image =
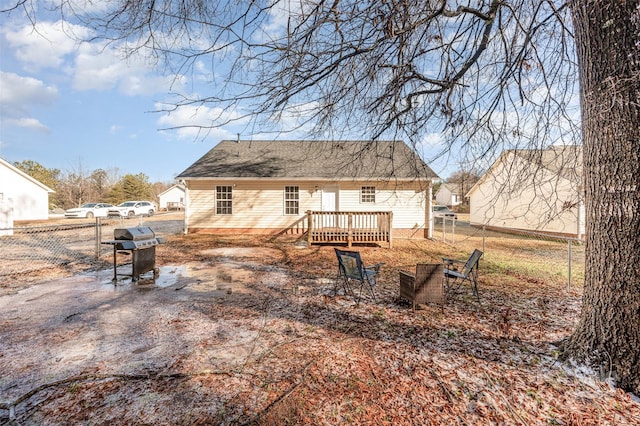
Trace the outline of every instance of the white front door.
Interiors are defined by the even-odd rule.
[[[322,193],[322,211],[338,211],[338,186],[324,186]]]
[[[324,186],[322,192],[322,204],[321,208],[323,212],[333,212],[338,211],[338,196],[339,190],[337,186]],[[321,227],[326,228],[333,228],[337,226],[336,219],[335,215],[330,215],[322,215],[322,220]]]

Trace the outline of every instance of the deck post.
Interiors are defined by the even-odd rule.
[[[352,236],[353,230],[353,215],[350,211],[348,214],[348,219],[347,223],[348,227],[347,232],[347,239],[348,247],[351,248],[352,246],[353,234]]]
[[[313,216],[311,211],[306,211],[307,217],[307,239],[308,247],[311,247],[312,241],[313,221]]]
[[[392,246],[392,226],[393,212],[389,212],[388,215],[388,239],[389,247],[391,250]]]

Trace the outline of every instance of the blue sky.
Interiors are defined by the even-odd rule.
[[[90,35],[89,30],[81,26],[59,20],[59,16],[40,14],[36,30],[21,12],[0,14],[0,157],[10,162],[33,160],[48,168],[57,168],[64,172],[90,172],[96,169],[116,170],[120,176],[127,173],[145,173],[151,182],[172,182],[174,177],[223,139],[235,139],[239,132],[242,139],[266,139],[274,136],[251,131],[245,118],[202,134],[190,125],[209,125],[218,115],[218,111],[209,106],[183,107],[171,113],[155,112],[170,104],[177,94],[206,93],[216,89],[215,77],[204,63],[196,63],[190,73],[182,75],[159,73],[145,57],[133,57],[123,60],[117,51],[118,45],[108,46],[98,41],[79,43],[67,35],[72,33],[81,39]],[[446,178],[456,165],[450,164],[448,169],[443,165],[430,164],[439,175]],[[283,135],[289,139],[303,139],[306,134],[300,132]],[[437,145],[439,135],[432,135],[433,140],[425,143]],[[287,128],[288,116],[280,123],[282,130]],[[273,16],[273,22],[277,23],[279,17]]]
[[[207,137],[197,136],[194,130],[161,131],[162,128],[203,123],[207,115],[207,109],[170,115],[150,112],[159,109],[159,104],[167,100],[173,77],[160,75],[141,59],[122,61],[112,49],[103,50],[101,45],[85,43],[79,45],[64,34],[62,21],[38,21],[38,32],[19,14],[1,14],[0,20],[0,157],[10,162],[34,160],[46,167],[69,171],[117,168],[119,174],[144,172],[151,181],[171,181],[178,174],[223,138],[236,138],[237,130],[230,127],[212,130]],[[83,35],[84,28],[74,27],[74,31]]]

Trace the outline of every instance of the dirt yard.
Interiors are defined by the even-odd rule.
[[[22,286],[3,283],[0,295],[0,424],[33,425],[226,425],[363,424],[424,425],[436,424],[573,425],[640,425],[640,402],[579,368],[570,368],[556,360],[557,348],[551,344],[569,335],[580,311],[580,287],[569,292],[553,274],[523,275],[522,271],[505,267],[497,254],[482,259],[479,302],[469,291],[448,300],[445,306],[422,305],[415,312],[398,297],[398,269],[409,269],[417,262],[439,262],[441,256],[468,257],[468,251],[432,241],[398,241],[394,249],[358,247],[366,263],[385,262],[376,301],[366,300],[357,307],[349,296],[334,295],[335,257],[332,247],[301,248],[290,242],[194,235],[174,237],[158,248],[159,278],[113,284],[110,268]]]

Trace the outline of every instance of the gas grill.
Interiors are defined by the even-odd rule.
[[[159,271],[155,268],[156,246],[165,241],[160,237],[156,237],[154,231],[149,227],[134,227],[130,228],[120,228],[114,230],[114,240],[103,241],[102,244],[113,245],[113,260],[114,272],[113,283],[117,281],[117,253],[131,255],[132,273],[119,275],[131,276],[132,281],[138,281],[141,275],[148,272],[153,271],[155,279]]]

